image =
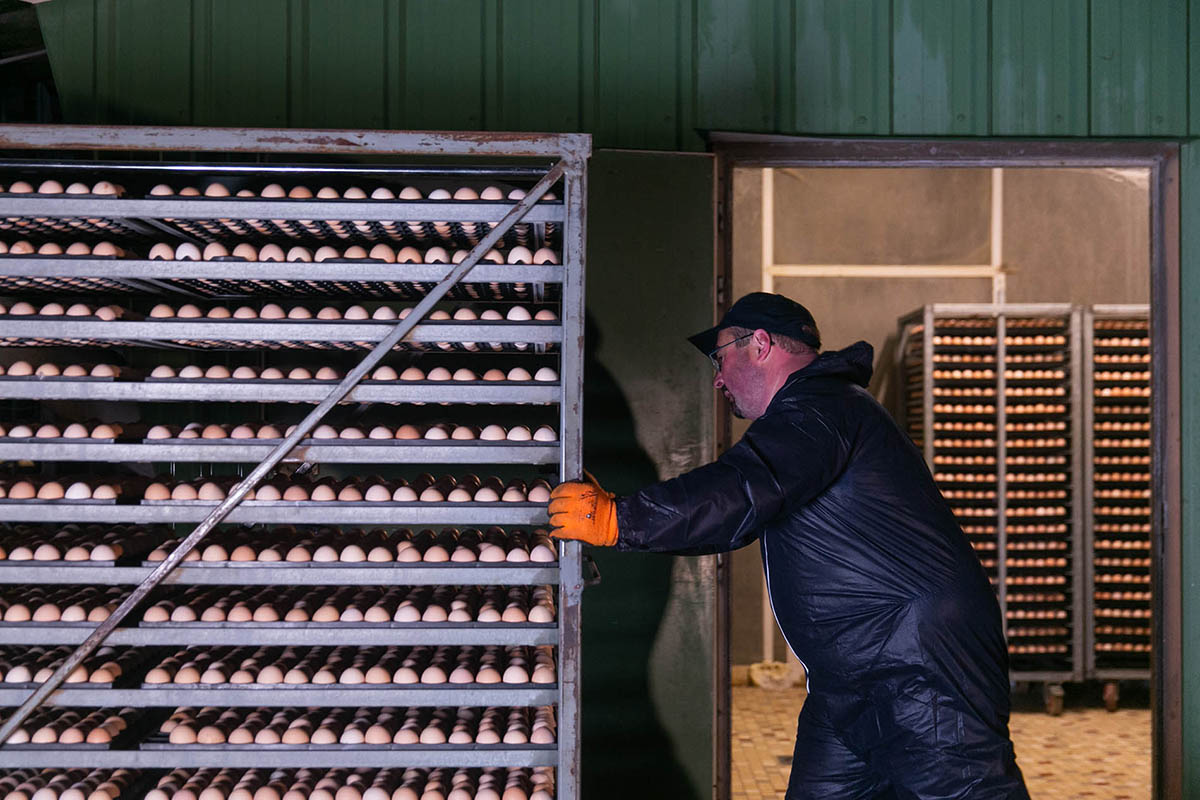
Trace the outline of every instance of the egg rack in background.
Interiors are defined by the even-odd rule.
[[[1005,623],[1012,679],[1045,683],[1048,709],[1061,709],[1061,683],[1083,680],[1083,571],[1078,563],[1081,546],[1080,313],[1072,306],[1048,304],[1006,305],[936,305],[928,306],[901,320],[901,361],[905,383],[905,423],[996,589]]]
[[[0,162],[0,184],[103,179],[125,188],[120,196],[0,192],[0,302],[40,304],[65,292],[92,305],[111,302],[126,310],[119,319],[0,314],[0,342],[20,350],[0,352],[5,362],[51,355],[68,363],[116,362],[116,377],[4,376],[0,397],[39,403],[47,416],[84,404],[88,415],[133,407],[146,422],[220,417],[294,417],[326,397],[336,380],[158,380],[149,367],[160,360],[331,363],[348,369],[395,325],[385,320],[152,319],[153,304],[324,300],[334,303],[394,304],[421,299],[482,236],[511,210],[514,200],[359,199],[350,187],[387,189],[498,185],[521,191],[546,174],[542,166],[511,166],[511,155],[565,165],[556,200],[538,202],[504,238],[501,252],[550,249],[558,262],[480,263],[446,296],[455,306],[553,309],[556,319],[422,321],[391,358],[478,368],[524,361],[557,367],[558,381],[363,381],[334,413],[394,413],[398,421],[487,414],[520,422],[541,413],[557,432],[557,441],[307,440],[291,454],[286,470],[328,469],[347,476],[463,470],[532,477],[553,466],[554,480],[577,476],[581,469],[584,195],[589,137],[331,132],[122,129],[28,128],[25,147],[103,150],[111,143],[160,151],[156,162],[69,161],[55,155]],[[555,798],[578,797],[579,611],[582,575],[579,545],[560,544],[554,562],[187,562],[171,573],[151,599],[224,586],[231,598],[280,586],[281,595],[315,588],[412,586],[553,587],[554,622],[346,622],[152,623],[130,619],[105,644],[130,648],[340,646],[554,647],[556,682],[552,684],[323,685],[175,687],[65,685],[45,707],[127,707],[151,728],[165,711],[183,705],[254,708],[449,707],[553,708],[555,743],[256,746],[171,746],[140,735],[114,749],[48,745],[0,749],[0,767],[137,768],[153,779],[172,767],[464,769],[526,771],[553,766]],[[116,480],[126,488],[115,502],[0,499],[0,515],[8,524],[154,526],[138,535],[184,536],[217,502],[150,502],[140,498],[151,465],[196,478],[242,469],[267,455],[274,441],[193,439],[162,442],[122,435],[112,442],[0,439],[0,460],[29,459],[39,464],[11,468],[8,486],[41,470],[42,481],[72,472],[95,476],[104,463],[126,462]],[[545,502],[452,502],[438,500],[381,502],[247,501],[237,506],[214,535],[234,524],[338,527],[529,529],[546,524]],[[154,568],[132,551],[111,561],[0,561],[0,589],[15,597],[30,587],[133,587]],[[163,258],[163,247],[222,245],[229,251],[248,242],[258,249],[335,246],[339,255],[313,261]],[[78,644],[95,623],[0,621],[0,643],[14,648]],[[454,166],[352,166],[280,161],[286,153],[361,154],[362,144],[376,154],[455,158]],[[162,196],[153,187],[222,185],[233,195],[275,183],[330,187],[339,197]],[[271,164],[176,162],[159,142],[190,152],[256,151]],[[117,257],[38,253],[48,241],[115,244]],[[349,247],[418,250],[421,262],[359,257]],[[29,690],[0,684],[0,705],[19,706]],[[29,242],[35,252],[11,252],[16,240]],[[131,662],[131,679],[153,659]],[[6,130],[8,143],[21,140],[21,128]]]
[[[1086,506],[1086,552],[1090,558],[1087,643],[1088,676],[1105,681],[1104,699],[1110,708],[1117,707],[1119,680],[1149,680],[1153,637],[1151,579],[1152,548],[1151,369],[1149,310],[1145,305],[1097,305],[1084,310],[1084,361],[1092,365],[1084,391],[1086,426],[1091,430],[1084,459],[1087,489],[1092,501]]]

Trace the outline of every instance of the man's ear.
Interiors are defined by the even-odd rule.
[[[773,345],[771,338],[769,333],[762,329],[756,329],[753,334],[753,340],[757,348],[755,360],[763,360],[769,353]]]

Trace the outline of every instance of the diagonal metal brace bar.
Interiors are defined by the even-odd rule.
[[[66,659],[45,682],[38,686],[0,728],[0,748],[36,708],[65,681],[69,674],[106,639],[109,635],[184,559],[217,524],[221,523],[258,483],[295,448],[338,402],[345,398],[370,370],[422,320],[451,288],[466,275],[515,223],[519,221],[564,174],[566,165],[560,160],[471,251],[467,257],[450,271],[384,339],[380,341],[271,453],[231,490],[227,496],[146,578]]]

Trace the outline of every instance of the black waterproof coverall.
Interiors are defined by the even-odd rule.
[[[713,463],[618,500],[619,549],[630,551],[682,551],[694,554],[733,550],[759,538],[772,608],[789,645],[808,671],[809,693],[801,712],[787,798],[1028,798],[1008,734],[1009,690],[1007,655],[997,600],[979,561],[913,444],[865,388],[871,375],[872,347],[861,341],[843,351],[822,353],[812,364],[792,374],[741,440]]]

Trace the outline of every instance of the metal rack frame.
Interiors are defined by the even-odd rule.
[[[997,454],[996,475],[996,587],[1002,613],[1007,624],[1007,489],[1003,457],[1007,449],[1005,388],[1007,318],[1027,316],[1054,316],[1064,318],[1069,331],[1068,350],[1070,354],[1070,423],[1071,440],[1069,501],[1071,505],[1071,557],[1076,568],[1071,571],[1071,611],[1072,617],[1070,669],[1015,669],[1010,672],[1012,680],[1044,682],[1051,686],[1068,681],[1082,681],[1085,676],[1084,658],[1085,582],[1081,560],[1084,554],[1083,519],[1080,501],[1084,485],[1081,470],[1083,447],[1080,434],[1083,390],[1080,357],[1082,328],[1080,310],[1068,304],[930,304],[900,318],[900,348],[906,351],[913,325],[923,325],[922,352],[922,448],[927,464],[934,471],[934,350],[933,333],[937,319],[947,317],[970,317],[991,318],[996,321],[996,362],[995,366],[996,410],[995,450]],[[1054,704],[1048,692],[1047,706]],[[897,357],[903,363],[902,351]]]
[[[456,174],[454,168],[369,167],[289,164],[114,163],[101,165],[57,159],[56,150],[226,153],[351,155],[448,156],[479,162],[514,157],[553,159],[562,166],[563,202],[534,204],[522,222],[561,225],[562,266],[479,265],[466,281],[562,285],[558,323],[427,322],[413,328],[411,342],[480,341],[558,346],[561,380],[548,384],[362,383],[342,402],[558,403],[558,443],[307,444],[292,459],[336,463],[558,463],[561,479],[580,476],[586,159],[590,153],[590,136],[551,135],[26,126],[1,126],[0,147],[49,151],[47,159],[20,162],[28,166],[89,169],[108,176],[125,169],[206,174],[366,174],[379,176]],[[502,585],[554,584],[558,587],[557,624],[379,626],[317,625],[147,626],[119,629],[107,642],[116,644],[271,644],[555,644],[558,649],[558,684],[548,688],[379,689],[241,690],[227,694],[146,690],[59,689],[55,704],[179,705],[192,702],[221,705],[284,703],[308,706],[366,702],[456,705],[521,703],[557,705],[558,746],[253,750],[235,748],[110,751],[63,747],[36,749],[0,747],[0,766],[523,766],[556,765],[558,798],[578,797],[579,607],[583,581],[580,545],[561,543],[557,564],[413,566],[180,566],[166,584],[299,585],[486,582]],[[138,234],[197,241],[182,231],[146,220],[237,218],[497,222],[509,214],[513,203],[395,202],[186,198],[110,199],[0,195],[0,217],[113,216]],[[352,270],[354,281],[437,282],[449,265],[245,262],[0,256],[0,276],[90,277],[98,274],[143,290],[178,291],[161,280],[203,278],[336,280]],[[0,321],[4,337],[151,343],[178,340],[379,342],[395,326],[377,322],[157,320],[109,322],[45,318]],[[235,508],[226,521],[307,524],[545,524],[545,506],[526,503],[294,503],[249,501]],[[62,379],[0,380],[0,395],[9,398],[147,401],[320,402],[335,382],[90,381]],[[76,460],[256,461],[273,448],[269,443],[76,444],[31,441],[0,443],[0,457]],[[0,513],[7,521],[199,522],[216,503],[104,504],[0,501]],[[149,567],[1,565],[0,583],[137,583],[153,570]],[[0,642],[77,644],[93,626],[0,624]],[[0,705],[18,705],[24,691],[2,689]],[[541,167],[521,167],[524,177],[541,177]]]
[[[1083,394],[1083,417],[1085,423],[1084,484],[1087,501],[1085,513],[1084,540],[1088,587],[1095,587],[1096,570],[1093,561],[1096,535],[1094,513],[1095,467],[1094,396],[1095,382],[1094,373],[1095,355],[1094,344],[1095,320],[1105,318],[1144,319],[1149,332],[1150,320],[1150,307],[1145,304],[1111,304],[1086,307],[1083,313],[1083,337],[1082,358],[1088,366]],[[1085,611],[1087,623],[1084,653],[1088,677],[1109,682],[1124,680],[1151,680],[1150,659],[1147,655],[1145,667],[1097,667],[1095,620],[1096,602],[1093,591],[1088,591],[1085,597],[1086,602]],[[1115,683],[1106,692],[1106,701],[1114,709],[1116,704]],[[1151,414],[1151,402],[1147,400],[1147,419]],[[1147,501],[1147,521],[1150,517],[1151,502]],[[1155,551],[1151,546],[1147,552],[1152,558]],[[1152,534],[1146,534],[1148,543],[1152,540]]]

